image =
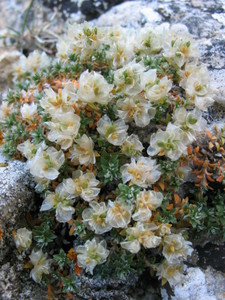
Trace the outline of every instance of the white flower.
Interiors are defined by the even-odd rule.
[[[128,127],[123,120],[110,121],[112,120],[106,115],[104,115],[97,123],[97,131],[107,139],[109,143],[110,143],[116,146],[122,145],[127,136],[127,131]]]
[[[74,139],[78,133],[80,126],[80,117],[72,112],[68,112],[64,113],[57,113],[53,115],[51,121],[47,122],[46,123],[50,129],[50,131],[47,136],[48,140],[55,142],[60,145],[62,149],[67,150],[72,144]]]
[[[56,45],[57,49],[57,55],[60,59],[65,60],[68,58],[69,51],[71,47],[71,43],[69,38],[65,37],[60,37],[60,38],[57,43]]]
[[[25,157],[28,159],[29,159],[33,158],[35,154],[39,148],[46,149],[47,146],[46,145],[44,142],[37,144],[33,144],[29,141],[31,140],[26,140],[26,141],[18,145],[17,148],[23,155]]]
[[[136,47],[136,52],[141,52],[141,54],[153,54],[157,52],[161,49],[162,45],[160,35],[154,27],[154,33],[151,27],[146,27],[145,25],[145,27],[140,29],[136,38],[135,49]]]
[[[116,104],[118,109],[117,113],[120,118],[124,120],[129,122],[133,120],[134,120],[136,125],[139,127],[143,127],[147,126],[152,118],[154,117],[155,113],[155,109],[151,107],[151,103],[147,100],[145,99],[141,96],[137,96],[135,97],[123,99],[119,99]]]
[[[56,220],[62,223],[68,222],[68,221],[72,219],[72,216],[75,212],[75,208],[69,205],[65,205],[64,203],[60,202],[57,204],[56,213]]]
[[[46,178],[34,177],[34,180],[36,184],[35,189],[35,190],[37,193],[41,193],[48,188],[51,181],[52,180],[50,180]]]
[[[160,129],[155,133],[151,135],[150,141],[150,145],[147,150],[148,155],[153,156],[158,154],[159,156],[165,155],[174,161],[179,159],[182,154],[186,153],[186,143],[184,133],[179,127],[171,123],[170,122],[167,126],[166,131],[163,131]]]
[[[14,107],[7,102],[5,101],[4,100],[0,106],[0,121],[4,121],[12,111],[13,108]]]
[[[192,73],[188,74],[188,71],[186,72],[187,78],[182,84],[190,98],[191,99],[187,99],[191,102],[189,103],[194,103],[195,106],[201,110],[206,110],[207,108],[208,107],[212,105],[214,101],[212,93],[212,90],[209,83],[210,79],[208,71],[206,67],[205,66],[201,66],[201,67],[195,69]]]
[[[114,42],[111,44],[109,49],[106,53],[107,60],[108,59],[112,61],[112,66],[114,70],[118,69],[118,68],[122,67],[132,60],[134,56],[134,50],[132,45],[129,40],[119,40],[121,41]]]
[[[142,187],[146,187],[150,186],[154,183],[160,178],[161,174],[162,173],[158,170],[160,166],[156,164],[157,162],[148,157],[140,157],[136,159],[132,158],[131,157],[131,162],[132,163],[123,165],[120,170],[122,177],[123,183],[130,181],[134,184],[138,185]]]
[[[184,90],[186,87],[186,85],[188,77],[192,74],[199,73],[199,72],[203,74],[205,76],[206,73],[208,77],[208,72],[207,68],[203,65],[199,66],[195,65],[197,64],[193,62],[190,63],[186,63],[183,69],[178,70],[179,77],[180,75],[180,80],[179,84]]]
[[[164,285],[167,281],[172,285],[177,284],[175,283],[181,282],[184,278],[183,272],[184,270],[184,266],[181,262],[169,264],[168,261],[164,260],[162,263],[153,265],[153,269],[157,271],[156,276],[158,276],[161,280],[162,278],[162,285]]]
[[[150,69],[147,71],[142,73],[141,76],[141,86],[144,91],[151,88],[156,82],[157,78],[157,70],[155,69]]]
[[[114,74],[114,82],[116,86],[117,92],[118,93],[123,93],[127,95],[133,96],[139,94],[142,90],[142,88],[140,82],[140,75],[143,71],[144,73],[144,68],[140,63],[136,63],[132,61],[124,67],[115,71]]]
[[[107,83],[107,82],[104,77],[100,74],[96,72],[90,72],[90,74],[88,70],[84,72],[80,75],[79,83],[78,96],[81,101],[89,103],[93,103],[108,104],[111,99],[110,97],[110,93],[113,88],[113,85]]]
[[[156,79],[156,80],[153,84],[152,81],[152,76],[151,74],[150,81],[146,83],[144,90],[147,97],[150,101],[151,102],[157,102],[164,99],[168,97],[168,93],[172,87],[172,83],[171,80],[169,80],[167,76],[164,76],[164,77],[160,79]],[[148,79],[143,79],[142,84],[144,84],[143,82]]]
[[[96,160],[95,157],[94,148],[94,144],[91,138],[84,134],[78,139],[76,139],[76,143],[73,147],[71,151],[71,153],[69,157],[70,158],[72,162],[74,162],[86,165],[86,166],[90,164],[95,164]]]
[[[146,224],[138,222],[137,223],[135,227],[130,227],[126,230],[127,236],[126,241],[120,243],[122,247],[123,248],[131,252],[132,253],[137,253],[141,250],[141,245],[148,249],[155,248],[159,246],[161,242],[161,237],[155,236],[154,232],[158,227],[153,224]]]
[[[171,224],[167,224],[163,223],[159,225],[159,235],[162,237],[166,235],[170,235],[171,234],[171,230],[170,229],[172,225]]]
[[[174,115],[174,124],[180,126],[184,132],[187,140],[187,143],[191,143],[195,140],[195,136],[199,133],[204,131],[206,127],[207,123],[205,119],[201,117],[201,113],[200,112],[195,110],[193,111],[188,111],[184,108],[183,107],[175,110]]]
[[[125,139],[125,140],[121,146],[121,152],[127,156],[130,157],[136,156],[141,154],[141,153],[144,148],[141,142],[140,141],[138,136],[134,134],[133,134],[129,136]]]
[[[152,215],[152,211],[156,210],[156,208],[160,207],[162,203],[163,198],[163,194],[162,193],[149,190],[149,191],[143,190],[145,191],[141,191],[137,196],[136,205],[137,210],[136,211],[132,216],[132,217],[135,221],[139,221],[143,222],[148,220],[150,219]]]
[[[93,54],[95,50],[99,49],[99,48],[103,43],[105,39],[105,33],[106,29],[102,28],[98,28],[95,26],[90,25],[88,22],[85,22],[82,24],[69,25],[68,30],[68,39],[70,44],[70,48],[69,52],[72,53],[79,54],[80,56],[80,60],[86,62],[87,60],[87,56],[89,57]]]
[[[180,258],[185,259],[186,259],[189,254],[190,256],[193,250],[191,246],[191,242],[187,241],[183,238],[182,234],[170,234],[172,235],[168,235],[164,236],[163,241],[163,249],[162,253],[169,263],[171,263],[179,261]]]
[[[103,264],[106,260],[109,254],[109,250],[105,249],[107,245],[105,240],[100,241],[100,243],[95,237],[94,239],[86,241],[86,243],[82,246],[78,246],[76,249],[77,254],[78,252],[77,258],[77,262],[79,267],[86,269],[86,271],[91,273],[92,275],[93,273],[93,269],[94,269],[96,265]]]
[[[56,210],[55,214],[56,216],[56,220],[59,222],[63,222],[61,223],[67,222],[72,219],[72,216],[75,212],[75,208],[70,205],[72,205],[74,201],[69,200],[65,199],[67,198],[68,194],[65,190],[64,186],[61,182],[57,187],[56,186],[55,193],[51,192],[47,192],[46,196],[44,200],[40,209],[40,211],[46,211],[52,209],[52,208]]]
[[[132,206],[125,205],[124,203],[115,201],[113,202],[109,200],[108,204],[109,206],[109,208],[107,214],[106,220],[112,227],[117,228],[126,228],[127,226],[130,222],[131,218]]]
[[[19,251],[28,249],[31,245],[32,241],[32,232],[25,228],[21,228],[19,229],[18,229],[14,237],[15,242],[17,247]]]
[[[19,67],[17,64],[15,70],[18,75],[19,75],[22,73],[28,72],[32,72],[34,73],[39,72],[41,68],[44,68],[49,66],[51,61],[50,59],[45,52],[43,52],[41,53],[36,50],[32,52],[31,52],[28,57],[25,57],[23,54],[20,58],[19,63]]]
[[[37,104],[35,104],[35,103],[29,104],[26,103],[22,105],[20,109],[21,114],[23,119],[27,120],[31,120],[31,119],[37,112]]]
[[[65,160],[64,153],[63,154],[62,150],[58,151],[53,147],[50,147],[46,149],[48,150],[44,150],[41,148],[38,149],[34,157],[28,161],[28,166],[32,175],[39,178],[45,178],[51,180],[53,180],[57,178],[59,174],[59,168],[61,167]]]
[[[58,113],[65,112],[70,112],[74,110],[74,104],[76,103],[77,99],[77,90],[76,85],[71,82],[67,83],[63,89],[59,89],[57,94],[50,88],[44,90],[45,95],[43,97],[40,101],[40,104],[43,109],[47,112],[53,115],[58,112]]]
[[[85,222],[91,230],[95,232],[97,234],[102,234],[111,230],[112,227],[111,226],[106,220],[107,210],[106,204],[103,202],[99,203],[95,201],[91,201],[89,205],[90,207],[85,209],[82,213],[83,222]]]
[[[187,62],[189,58],[197,58],[198,56],[198,43],[187,33],[181,33],[183,34],[178,34],[172,35],[170,39],[167,38],[165,43],[164,50],[164,56],[172,63],[174,63],[180,67],[182,67],[183,66],[185,62]]]
[[[39,283],[41,282],[42,274],[49,274],[50,272],[50,261],[52,260],[47,259],[47,254],[42,252],[42,250],[37,250],[33,249],[31,254],[30,256],[30,260],[31,262],[34,266],[30,273],[30,275],[35,282]]]
[[[100,188],[97,188],[99,182],[95,177],[94,173],[85,173],[84,175],[82,171],[75,171],[73,175],[73,179],[71,178],[64,180],[63,182],[65,189],[69,195],[70,200],[79,196],[86,201],[89,202],[95,199],[98,195],[100,191]]]

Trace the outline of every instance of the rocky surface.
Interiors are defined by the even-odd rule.
[[[39,287],[32,282],[29,277],[29,273],[24,268],[24,257],[18,253],[13,239],[12,232],[18,228],[24,226],[25,217],[25,213],[31,210],[35,207],[34,201],[35,197],[34,191],[34,184],[25,163],[17,161],[7,163],[0,154],[0,267],[0,299],[6,300],[17,299],[35,299],[33,300],[45,299],[40,297]]]
[[[223,0],[177,0],[127,1],[102,14],[113,4],[124,1],[71,1],[45,1],[50,8],[46,11],[53,17],[51,10],[53,6],[67,12],[63,18],[69,17],[73,20],[80,21],[93,18],[102,15],[93,22],[99,25],[116,25],[129,26],[137,28],[146,24],[157,25],[164,22],[173,23],[182,23],[186,25],[191,33],[198,39],[201,45],[201,59],[209,68],[211,77],[214,83],[216,103],[206,114],[210,126],[218,122],[220,126],[224,125],[225,113],[225,5]],[[8,166],[0,168],[0,227],[2,234],[2,238],[0,246],[2,265],[0,272],[0,299],[23,299],[40,300],[45,299],[45,290],[41,294],[41,289],[29,279],[29,272],[23,270],[23,256],[17,255],[11,233],[14,228],[19,227],[21,218],[24,212],[28,210],[33,201],[32,182],[23,163],[15,162]],[[203,248],[199,249],[199,266],[204,269],[190,267],[184,283],[175,285],[172,292],[163,288],[160,297],[158,291],[158,283],[144,282],[126,299],[135,300],[155,300],[159,299],[186,300],[204,299],[209,300],[225,299],[225,283],[224,270],[220,261],[225,257],[223,245],[206,244]],[[15,25],[18,21],[18,14],[12,14],[12,7],[9,7],[8,3],[14,4],[18,13],[22,6],[22,0],[1,0],[0,11],[4,5],[4,16],[0,21],[0,30],[10,21]],[[63,22],[61,16],[56,20],[57,26],[51,25],[51,31],[56,35],[63,30]],[[107,299],[122,299],[120,294],[112,296],[108,290]],[[26,1],[24,8],[31,2]],[[3,60],[0,55],[0,67]],[[90,296],[94,295],[89,291]],[[100,289],[97,285],[96,290]],[[3,80],[3,89],[5,84]],[[87,281],[88,286],[91,283]],[[60,7],[63,2],[64,6]]]
[[[22,225],[22,215],[32,209],[34,205],[34,190],[33,192],[34,185],[28,170],[25,164],[19,161],[15,161],[8,164],[6,163],[1,164],[0,171],[0,228],[1,232],[0,249],[0,262],[4,262],[5,257],[15,246],[12,235],[12,231],[16,229]],[[7,256],[6,260],[8,260]]]
[[[223,300],[225,297],[225,276],[223,273],[216,271],[212,268],[208,267],[206,271],[202,271],[200,268],[188,268],[187,273],[185,277],[185,281],[181,283],[177,284],[173,286],[173,295],[168,295],[166,289],[162,288],[161,291],[162,299],[165,300],[171,299],[172,300],[197,300],[195,299],[204,300]]]
[[[102,14],[113,6],[122,2],[124,2],[124,0],[62,0],[46,0],[42,2],[47,6],[53,8],[55,7],[59,9],[62,13],[64,18],[67,18],[73,14],[77,13],[81,13],[82,14],[84,19],[89,20],[91,20],[98,17],[98,16]]]
[[[16,253],[10,254],[10,262],[3,264],[0,270],[0,299],[5,300],[41,300],[47,299],[47,294],[46,290],[42,289],[30,279],[29,274],[24,268],[24,260],[22,256],[18,256]]]

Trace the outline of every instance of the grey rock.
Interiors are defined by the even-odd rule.
[[[223,300],[225,297],[225,276],[223,273],[216,271],[213,268],[209,267],[204,271],[199,268],[188,268],[187,273],[185,277],[185,281],[184,281],[173,286],[174,295],[170,297],[167,292],[165,288],[161,288],[161,295],[163,300],[169,300],[167,299],[176,300],[197,300],[195,299],[204,300]]]
[[[0,180],[0,227],[2,235],[0,243],[0,299],[4,300],[19,299],[23,300],[28,299],[38,300],[45,299],[41,296],[38,285],[34,284],[29,277],[29,272],[24,269],[24,259],[25,253],[20,255],[16,248],[12,235],[12,231],[24,226],[24,214],[29,211],[33,210],[35,206],[34,183],[30,175],[25,163],[19,161],[15,161],[7,163],[1,155]]]
[[[158,12],[156,11],[157,5],[156,1],[151,2],[147,1],[127,1],[110,9],[110,10],[98,18],[95,22],[96,25],[103,26],[120,25],[126,27],[139,28],[147,23],[153,25],[162,23],[162,18]]]
[[[0,244],[0,262],[4,260],[6,254],[11,251],[11,248],[15,247],[14,242],[12,236],[12,231],[16,229],[20,226],[23,214],[31,210],[34,205],[34,183],[28,170],[25,163],[18,161],[8,162],[8,166],[4,167],[0,167],[4,169],[3,172],[0,172],[0,226],[2,233],[2,238]]]
[[[46,291],[40,288],[40,286],[34,283],[29,277],[29,273],[24,268],[24,262],[22,256],[21,258],[15,255],[11,261],[6,263],[1,267],[0,272],[0,299],[5,300],[41,300],[47,299]]]
[[[98,277],[93,277],[82,275],[78,284],[81,288],[79,293],[77,294],[83,299],[87,299],[87,300],[91,298],[96,299],[108,299],[112,300],[116,299],[120,300],[128,300],[131,298],[128,295],[130,289],[137,284],[138,278],[138,276],[130,276],[130,278],[126,279],[121,279],[115,280],[117,279],[107,278],[103,279]]]

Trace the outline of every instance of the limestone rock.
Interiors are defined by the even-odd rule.
[[[0,270],[0,299],[5,300],[13,300],[11,299],[20,300],[38,300],[47,299],[46,291],[41,289],[39,285],[35,284],[29,277],[29,272],[26,270],[24,270],[24,262],[22,257],[17,257],[17,259],[14,258],[11,262],[8,262],[3,265]]]
[[[34,184],[25,163],[17,161],[8,163],[10,164],[6,167],[0,167],[5,169],[0,174],[0,228],[2,233],[2,237],[0,243],[0,262],[4,260],[6,254],[12,250],[15,246],[12,236],[12,231],[16,229],[20,226],[21,220],[22,215],[32,209],[34,205]]]
[[[161,290],[162,299],[165,300],[169,299],[174,300],[197,300],[195,299],[204,300],[220,300],[224,299],[225,295],[225,276],[223,273],[215,271],[212,267],[208,267],[206,271],[204,271],[199,268],[188,268],[187,273],[183,282],[175,285],[173,288],[174,296],[169,297],[165,289],[163,287]]]

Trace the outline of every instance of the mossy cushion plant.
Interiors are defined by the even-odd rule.
[[[157,277],[172,284],[183,279],[184,262],[193,250],[187,236],[201,225],[194,218],[199,213],[202,220],[208,210],[206,198],[209,185],[206,180],[216,182],[222,191],[224,184],[224,162],[223,159],[211,175],[202,170],[204,157],[193,143],[200,137],[205,136],[206,121],[201,114],[214,102],[207,67],[198,63],[198,44],[189,34],[186,27],[181,25],[152,27],[145,27],[137,31],[118,27],[96,27],[85,23],[80,25],[69,25],[67,34],[58,40],[56,57],[50,58],[46,54],[35,51],[27,57],[23,56],[15,66],[14,79],[15,89],[10,91],[2,103],[0,112],[3,152],[7,157],[25,160],[36,182],[36,191],[41,194],[43,201],[35,225],[18,229],[14,234],[16,245],[19,251],[26,253],[31,266],[31,277],[38,283],[51,284],[63,294],[71,295],[77,291],[76,279],[84,273],[103,276],[125,277],[135,271],[140,274],[148,268],[155,272]],[[218,203],[211,201],[211,219],[215,218],[218,233],[224,230],[224,214],[221,209],[221,195]],[[182,187],[189,181],[190,175],[195,178],[192,191],[184,193]],[[224,139],[222,130],[217,138],[218,150],[224,155]],[[208,230],[209,222],[205,220],[203,229]],[[126,260],[126,270],[120,262]],[[204,184],[199,184],[200,174]]]

